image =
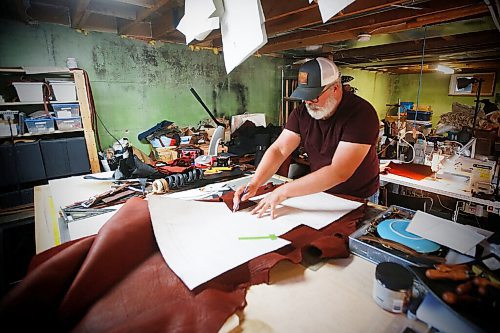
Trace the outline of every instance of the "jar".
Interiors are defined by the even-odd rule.
[[[385,310],[395,313],[399,313],[406,312],[407,307],[411,297],[413,281],[413,275],[404,267],[396,263],[388,262],[382,262],[377,265],[375,275],[375,279],[373,289],[373,298],[376,303]]]

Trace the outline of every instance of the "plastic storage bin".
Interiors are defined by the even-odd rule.
[[[79,109],[80,111],[80,107],[78,103],[71,103],[67,104],[63,103],[59,104],[52,104],[53,109],[57,116],[57,118],[65,118],[78,117],[80,114]]]
[[[82,128],[82,124],[81,117],[72,117],[70,118],[54,118],[56,122],[58,130],[65,131],[73,130]]]
[[[59,82],[50,82],[50,85],[54,93],[55,100],[60,101],[73,101],[77,99],[76,94],[76,87],[74,82],[66,82],[63,81]]]
[[[45,134],[49,133],[54,132],[55,128],[54,127],[54,120],[51,118],[38,118],[36,119],[25,119],[25,123],[30,134]]]
[[[432,111],[422,111],[408,110],[407,113],[407,121],[417,120],[418,121],[430,121],[432,116]]]
[[[407,112],[408,110],[413,109],[414,105],[414,102],[400,102],[401,107],[401,111],[403,112]]]
[[[13,82],[12,84],[15,88],[20,101],[21,102],[43,102],[43,87],[42,89],[43,83],[41,82]]]

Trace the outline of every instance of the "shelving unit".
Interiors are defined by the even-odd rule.
[[[77,100],[48,101],[48,105],[78,103],[81,120],[82,128],[62,131],[57,129],[49,133],[27,133],[11,136],[0,137],[0,153],[2,161],[0,167],[0,175],[3,179],[0,183],[4,203],[0,207],[6,207],[5,201],[16,201],[20,197],[18,204],[25,204],[29,197],[29,192],[35,186],[46,182],[50,179],[92,172],[93,173],[100,172],[100,168],[95,139],[95,134],[92,127],[88,90],[83,70],[72,70],[32,74],[26,74],[21,68],[0,68],[0,88],[7,102],[0,103],[0,110],[13,110],[23,112],[27,114],[43,109],[44,102],[24,102],[12,101],[15,90],[8,83],[22,79],[33,79],[40,81],[50,78],[59,78],[70,79],[75,82]],[[3,197],[10,193],[15,193],[15,198]]]

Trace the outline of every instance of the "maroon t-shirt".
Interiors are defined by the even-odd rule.
[[[303,103],[291,113],[285,128],[299,134],[301,138],[301,143],[308,155],[311,171],[316,171],[324,166],[329,165],[340,141],[372,145],[369,151],[359,167],[348,180],[326,191],[333,194],[345,194],[363,198],[367,198],[375,193],[379,186],[379,164],[376,147],[379,130],[379,122],[377,113],[371,104],[355,94],[344,92],[340,105],[332,117],[325,120],[316,120],[310,116]]]

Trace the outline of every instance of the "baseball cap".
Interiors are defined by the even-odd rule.
[[[338,68],[331,60],[319,56],[318,58],[308,61],[299,68],[298,81],[298,87],[293,92],[290,97],[294,99],[305,100],[312,100],[318,97],[321,93],[324,87],[336,81],[340,76],[340,72]]]

